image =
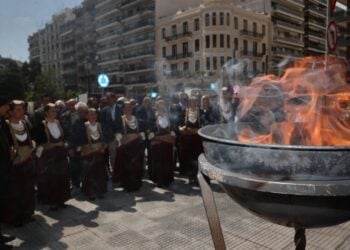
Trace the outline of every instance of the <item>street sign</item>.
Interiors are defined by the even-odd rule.
[[[334,21],[330,21],[332,22],[329,22],[327,30],[327,41],[328,49],[331,51],[335,51],[337,46],[338,32],[336,23]]]
[[[329,4],[330,12],[331,16],[333,16],[336,5],[337,0],[329,0]]]
[[[109,86],[109,81],[110,83],[108,75],[104,74],[99,74],[98,77],[98,83],[100,87],[105,88]]]

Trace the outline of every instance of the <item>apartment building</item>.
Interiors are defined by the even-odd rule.
[[[220,76],[221,69],[228,61],[237,60],[246,62],[243,69],[243,74],[247,76],[252,76],[268,72],[270,39],[270,17],[267,15],[239,8],[232,4],[232,0],[224,0],[220,1],[210,0],[204,0],[201,5],[183,10],[180,10],[173,14],[166,16],[160,15],[157,21],[157,37],[156,42],[157,68],[157,77],[159,85],[163,91],[180,89],[183,86],[199,86],[208,88],[210,83],[215,82]]]
[[[96,65],[94,62],[96,55],[95,47],[96,41],[94,22],[94,4],[95,0],[85,0],[82,5],[71,9],[66,9],[60,13],[53,16],[51,22],[44,25],[46,26],[28,37],[29,51],[29,60],[37,60],[41,63],[43,71],[49,72],[53,78],[53,82],[58,86],[73,90],[88,90],[88,83],[93,81]],[[93,86],[98,84],[90,84]]]
[[[110,77],[111,83],[109,89],[114,91],[126,93],[129,96],[138,97],[150,92],[156,87],[155,68],[155,0],[103,0],[98,2],[95,6],[96,14],[95,19],[97,35],[97,47],[98,65],[99,71],[105,73]]]

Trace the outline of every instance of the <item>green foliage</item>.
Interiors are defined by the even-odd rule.
[[[24,87],[20,71],[20,68],[15,61],[8,61],[5,67],[5,69],[1,70],[0,71],[0,92],[2,95],[6,95],[8,98],[13,99],[23,99],[24,97]]]

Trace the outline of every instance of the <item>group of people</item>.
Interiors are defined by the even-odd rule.
[[[26,102],[19,100],[7,100],[6,97],[0,96],[0,200],[0,212],[3,223],[19,226],[32,221],[35,207],[35,201],[49,206],[54,211],[65,207],[65,202],[70,198],[72,189],[79,189],[90,200],[103,197],[107,190],[108,179],[112,180],[114,186],[121,186],[127,191],[140,190],[145,173],[157,186],[166,187],[174,180],[174,170],[188,178],[190,184],[196,185],[197,159],[203,150],[201,138],[197,133],[198,129],[206,125],[233,120],[238,98],[232,98],[228,89],[222,89],[222,99],[217,106],[208,96],[196,96],[188,97],[185,93],[174,95],[169,101],[159,96],[154,100],[146,96],[140,105],[134,100],[109,92],[98,100],[91,96],[86,103],[72,99],[66,101],[58,100],[54,104],[49,96],[43,96],[39,107],[32,113],[28,112]],[[0,230],[0,244],[13,239],[2,235]]]

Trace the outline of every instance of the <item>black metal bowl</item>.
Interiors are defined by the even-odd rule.
[[[219,182],[228,195],[244,207],[259,216],[277,224],[299,228],[325,227],[341,223],[350,219],[350,147],[321,147],[278,145],[270,145],[242,143],[235,140],[235,128],[229,127],[232,125],[216,125],[203,128],[198,132],[203,138],[205,157],[203,155],[199,158],[200,170],[204,175]]]

